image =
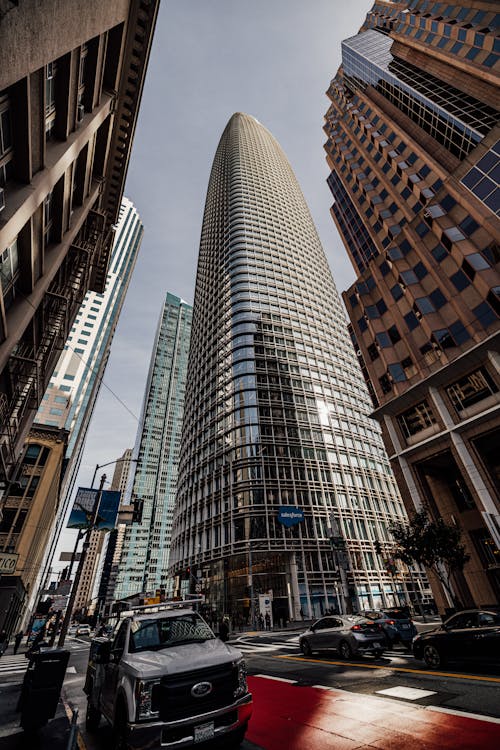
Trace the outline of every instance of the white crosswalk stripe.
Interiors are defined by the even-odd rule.
[[[9,655],[4,654],[0,659],[0,676],[4,676],[10,674],[21,674],[25,672],[28,665],[28,660],[23,654]]]
[[[281,649],[297,651],[298,649],[298,645],[289,643],[280,642],[262,643],[248,642],[244,640],[237,640],[231,644],[236,648],[244,653],[262,653],[276,651]]]

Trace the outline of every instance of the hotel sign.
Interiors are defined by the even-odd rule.
[[[14,575],[16,568],[19,555],[16,553],[0,553],[0,575]]]

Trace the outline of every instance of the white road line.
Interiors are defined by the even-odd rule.
[[[468,718],[475,719],[492,723],[500,724],[500,718],[492,717],[470,712],[467,712],[444,707],[428,705],[429,706],[424,707],[428,710],[449,714],[457,716],[462,716]]]
[[[296,684],[297,680],[293,680],[269,675],[261,674],[256,674],[255,677],[258,677],[266,679],[278,681],[291,684]]]

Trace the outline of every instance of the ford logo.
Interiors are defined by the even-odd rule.
[[[212,684],[209,682],[201,682],[194,685],[191,689],[191,695],[196,698],[200,697],[204,697],[212,692]]]

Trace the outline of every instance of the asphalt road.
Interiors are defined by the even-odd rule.
[[[295,681],[304,686],[323,686],[370,696],[381,696],[380,691],[391,690],[390,700],[408,705],[433,706],[481,715],[500,718],[500,674],[493,672],[474,672],[460,664],[443,672],[433,672],[402,649],[384,653],[380,660],[369,656],[342,662],[333,651],[307,658],[301,655],[298,646],[299,633],[265,633],[233,636],[230,643],[241,650],[246,656],[249,675],[276,676],[276,691],[280,690],[279,680]],[[70,671],[65,680],[65,701],[79,708],[79,722],[84,743],[79,750],[106,750],[109,746],[110,732],[104,721],[97,734],[87,734],[84,725],[86,700],[82,690],[86,670],[87,650],[83,638],[78,641],[69,639],[67,645],[71,648]],[[246,741],[242,748],[253,750],[256,746]],[[413,694],[415,689],[424,693]]]

